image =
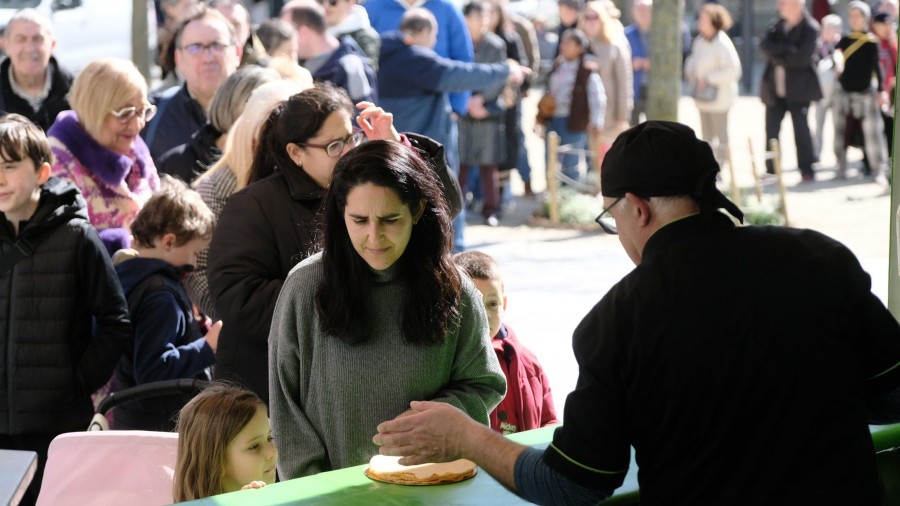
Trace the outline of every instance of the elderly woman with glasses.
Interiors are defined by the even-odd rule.
[[[159,186],[157,171],[146,144],[138,134],[155,113],[157,109],[147,101],[147,83],[132,62],[117,58],[105,58],[89,63],[76,78],[70,91],[69,100],[73,110],[61,112],[47,132],[55,159],[52,169],[52,175],[72,182],[80,189],[86,201],[90,221],[99,232],[102,240],[111,254],[117,250],[131,246],[131,235],[128,228],[145,202]]]
[[[387,140],[410,143],[436,172],[456,215],[461,207],[458,184],[446,163],[442,147],[429,139],[411,134],[401,137],[394,128],[392,115],[368,102],[360,102],[356,107],[362,109],[356,120],[362,131],[353,128],[354,107],[345,91],[326,84],[320,84],[294,95],[276,106],[263,125],[249,174],[249,185],[229,198],[221,214],[209,249],[207,279],[216,315],[224,322],[217,351],[216,377],[238,382],[268,401],[268,335],[278,294],[290,270],[313,251],[321,221],[318,210],[339,158],[362,141],[363,134],[371,140]]]

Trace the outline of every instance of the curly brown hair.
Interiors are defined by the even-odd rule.
[[[216,218],[197,192],[191,189],[181,180],[162,174],[160,178],[160,189],[154,193],[141,209],[130,228],[135,241],[139,246],[154,248],[154,241],[171,232],[176,237],[175,246],[181,246],[196,238],[211,239],[214,230]]]

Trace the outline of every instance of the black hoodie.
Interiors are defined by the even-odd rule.
[[[18,238],[36,238],[35,252],[0,274],[0,435],[49,434],[85,430],[93,413],[90,394],[107,382],[131,338],[131,326],[122,289],[98,234],[89,222],[85,202],[76,186],[52,177],[43,187],[38,207],[31,219],[21,222],[19,236],[15,236],[14,228],[0,212],[0,255],[6,254]]]

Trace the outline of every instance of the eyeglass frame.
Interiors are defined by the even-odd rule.
[[[352,137],[359,137],[352,147],[356,147],[362,143],[364,138],[364,134],[362,130],[355,128],[351,133],[343,138],[333,140],[324,145],[320,144],[306,143],[294,143],[298,146],[303,147],[309,147],[323,149],[328,157],[335,158],[340,157],[344,149]],[[341,143],[341,146],[337,153],[333,155],[328,153],[328,147],[337,143]]]
[[[611,235],[617,235],[617,228],[613,225],[611,225],[603,221],[604,215],[608,214],[612,217],[611,213],[608,212],[621,201],[625,198],[625,196],[621,196],[614,201],[611,205],[607,207],[596,217],[594,221],[603,229],[603,231]]]
[[[121,124],[127,124],[136,117],[138,117],[138,110],[136,106],[128,106],[116,111],[109,111],[117,120]],[[142,113],[140,116],[145,123],[149,122],[154,117],[157,112],[157,108],[155,105],[148,103],[143,103]],[[122,118],[128,115],[133,112],[133,115],[128,117]],[[152,111],[148,116],[148,111]]]
[[[202,55],[204,52],[208,51],[215,55],[222,54],[224,50],[235,45],[235,41],[232,41],[225,43],[219,41],[215,41],[207,44],[195,43],[179,46],[178,49],[183,50],[192,56]],[[192,50],[192,47],[197,49]]]

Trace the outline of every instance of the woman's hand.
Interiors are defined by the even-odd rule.
[[[362,109],[356,120],[363,132],[369,140],[393,140],[399,142],[401,139],[399,134],[393,126],[393,114],[385,111],[371,102],[364,101],[356,104],[357,109]]]

